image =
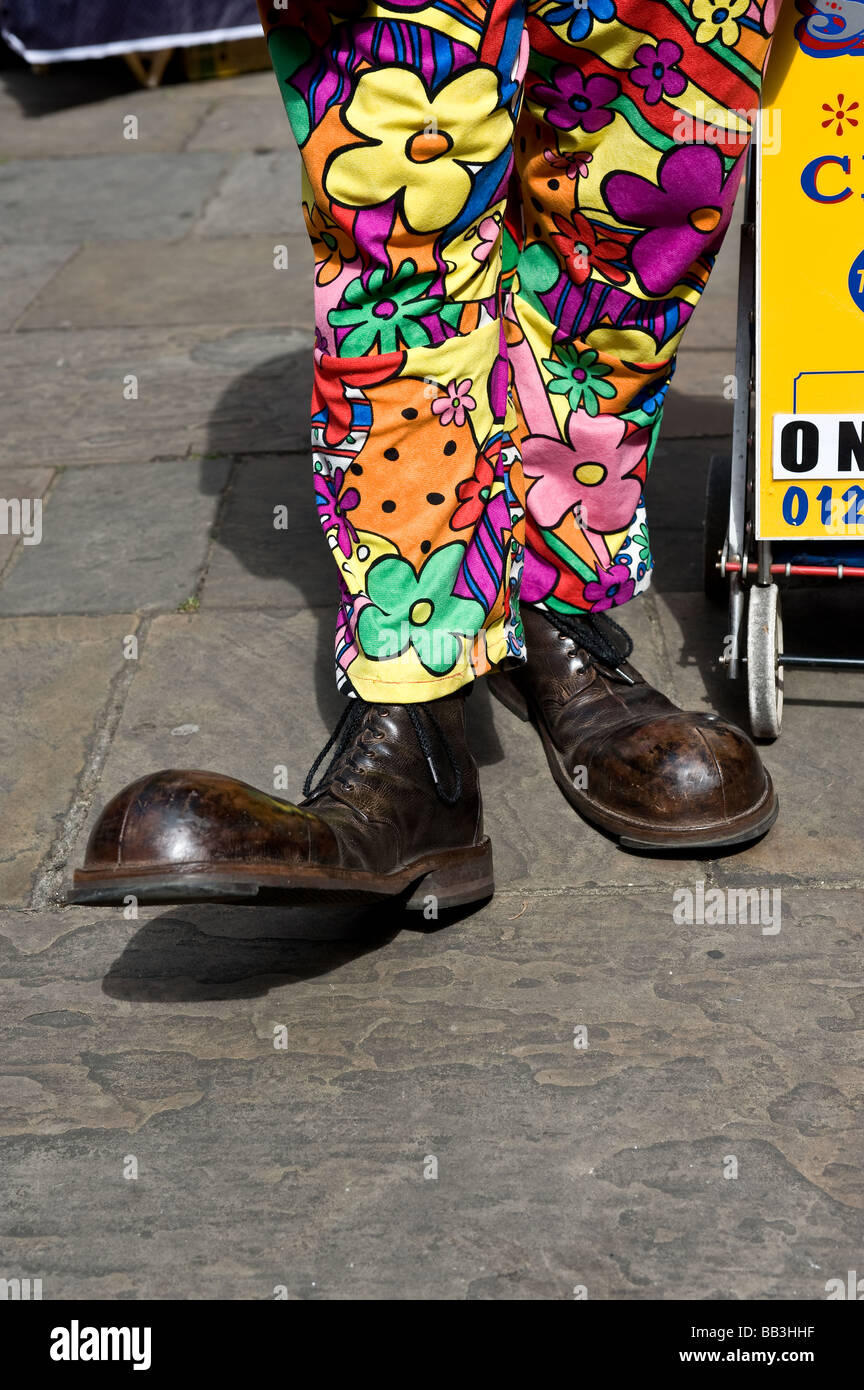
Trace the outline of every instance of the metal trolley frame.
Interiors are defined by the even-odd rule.
[[[789,556],[794,544],[756,538],[755,506],[759,475],[755,423],[756,269],[758,250],[758,207],[754,149],[751,145],[747,166],[744,218],[740,238],[735,378],[739,386],[734,404],[732,456],[716,455],[710,461],[706,501],[704,544],[704,590],[711,600],[729,604],[729,628],[721,659],[731,680],[746,674],[751,728],[756,737],[772,739],[779,735],[782,721],[784,672],[787,668],[864,669],[864,658],[822,656],[785,650],[779,582],[784,579],[864,579],[864,564],[844,563],[844,542],[809,544],[812,550],[825,552],[807,556],[806,563]]]

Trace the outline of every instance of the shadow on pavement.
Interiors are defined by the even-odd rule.
[[[34,118],[89,105],[127,93],[148,97],[148,90],[142,88],[124,61],[120,57],[50,64],[46,72],[34,73],[27,63],[4,44],[0,43],[0,85],[16,101],[25,117]],[[176,52],[163,78],[163,87],[185,79],[181,61]]]
[[[194,1001],[264,997],[271,991],[338,971],[348,963],[388,945],[401,931],[431,934],[467,918],[484,904],[443,912],[436,921],[426,921],[420,913],[404,911],[398,904],[379,903],[367,907],[347,906],[248,907],[199,906],[171,909],[141,925],[102,980],[103,992],[113,998],[132,1001]]]

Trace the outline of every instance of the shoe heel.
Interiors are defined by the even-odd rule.
[[[436,912],[490,898],[494,892],[494,874],[491,842],[487,839],[480,845],[451,856],[446,863],[426,874],[412,886],[410,897],[405,905],[408,911],[426,911],[431,907]]]
[[[530,715],[526,699],[513,680],[507,674],[493,674],[488,677],[488,683],[491,694],[513,714],[524,722],[529,722]]]

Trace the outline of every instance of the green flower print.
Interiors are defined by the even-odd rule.
[[[640,560],[647,564],[651,557],[649,537],[646,524],[643,522],[638,531],[634,533],[632,538],[634,546],[637,548]]]
[[[453,595],[452,587],[465,546],[456,541],[431,554],[417,574],[406,558],[385,555],[373,563],[367,574],[367,590],[371,603],[363,607],[357,623],[357,637],[364,652],[372,660],[393,659],[413,647],[426,670],[439,676],[452,670],[461,652],[461,636],[473,637],[482,627],[485,615],[483,606],[476,601]]]
[[[279,83],[287,115],[295,137],[299,145],[304,145],[308,139],[310,131],[309,109],[301,92],[291,84],[291,80],[307,61],[312,51],[312,41],[298,28],[291,24],[290,28],[274,27],[269,34],[268,42],[270,54],[274,67],[279,75]]]
[[[409,348],[430,345],[430,335],[418,319],[437,312],[444,301],[427,295],[435,276],[431,274],[418,275],[416,263],[407,259],[390,279],[382,266],[371,273],[366,286],[358,275],[345,290],[344,301],[349,307],[334,309],[328,314],[328,322],[335,328],[349,328],[349,332],[340,341],[338,351],[339,356],[366,356],[377,345],[380,353],[397,352],[403,344]]]
[[[581,406],[590,416],[597,416],[599,409],[599,397],[611,398],[616,395],[615,387],[604,379],[611,370],[611,366],[598,363],[598,352],[591,350],[580,351],[576,348],[562,345],[556,349],[561,362],[551,359],[543,359],[543,364],[551,374],[552,378],[548,385],[549,393],[567,395],[571,409],[575,410]]]

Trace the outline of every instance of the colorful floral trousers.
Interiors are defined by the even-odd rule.
[[[643,494],[679,342],[703,290],[732,212],[779,0],[530,0],[280,0],[260,4],[272,60],[303,163],[303,205],[315,257],[316,334],[312,423],[315,490],[320,519],[340,577],[336,654],[339,683],[368,700],[411,702],[443,696],[501,664],[525,659],[519,600],[566,613],[611,609],[648,587],[652,565]]]

